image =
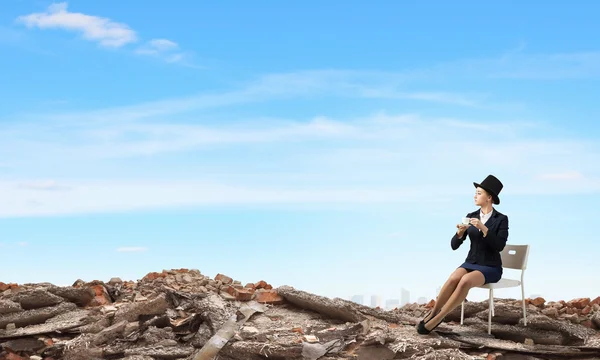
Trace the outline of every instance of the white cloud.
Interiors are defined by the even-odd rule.
[[[181,51],[179,46],[176,42],[166,39],[152,39],[142,46],[138,48],[135,52],[140,55],[150,56],[161,59],[168,63],[175,63],[186,66],[199,68],[191,62],[191,56],[189,53]]]
[[[27,242],[19,242],[16,244],[22,247],[24,247],[28,246],[28,243]]]
[[[65,121],[69,124],[112,121],[116,123],[120,123],[160,117],[168,115],[172,116],[193,111],[225,108],[231,106],[282,100],[294,98],[299,100],[323,98],[370,99],[388,99],[397,95],[397,88],[406,87],[402,94],[403,99],[449,104],[454,96],[457,100],[453,104],[459,107],[472,107],[485,108],[492,105],[478,102],[484,97],[476,94],[459,94],[444,93],[443,98],[438,92],[418,91],[412,93],[401,74],[375,72],[322,70],[323,71],[303,71],[290,73],[268,74],[247,82],[238,89],[215,93],[205,93],[171,99],[160,100],[120,107],[82,112],[63,113],[51,115],[46,114],[40,115],[45,120]],[[425,95],[431,92],[431,96]]]
[[[178,49],[179,48],[178,44],[170,40],[166,39],[154,39],[149,41],[143,46],[137,49],[136,53],[144,55],[157,55],[161,54],[165,52],[170,52]]]
[[[389,113],[382,111],[352,116],[325,116],[323,110],[313,116],[282,118],[248,118],[237,106],[284,100],[321,99],[332,97],[344,99],[350,114],[354,103],[364,98],[366,89],[379,89],[382,97],[402,87],[404,79],[401,75],[339,71],[310,71],[296,73],[267,75],[237,89],[90,112],[48,115],[0,124],[0,158],[11,158],[11,164],[0,184],[0,216],[56,215],[87,212],[128,211],[153,208],[246,204],[261,205],[344,204],[348,205],[389,204],[446,201],[459,194],[470,194],[470,188],[463,185],[493,172],[507,183],[505,195],[596,193],[600,191],[600,172],[595,164],[600,152],[599,144],[582,138],[568,138],[558,129],[550,129],[542,122],[516,117],[490,119],[487,112],[473,115],[474,120],[458,116],[423,116],[416,113]],[[423,97],[421,90],[413,96],[439,102],[440,96]],[[177,116],[184,114],[186,121]]]
[[[80,33],[84,39],[96,42],[105,47],[112,48],[119,48],[138,41],[138,34],[126,24],[113,21],[109,18],[68,11],[68,6],[66,2],[51,4],[45,12],[35,13],[17,17],[16,21],[23,24],[29,28],[52,29],[62,29]],[[169,63],[175,63],[191,67],[198,67],[190,62],[191,55],[186,52],[181,52],[177,43],[169,39],[157,38],[148,41],[142,46],[135,50],[136,54],[158,57]]]
[[[136,32],[129,28],[126,24],[115,22],[107,18],[89,15],[68,11],[66,2],[51,4],[45,13],[34,13],[27,15],[18,17],[17,21],[22,23],[29,27],[37,27],[41,29],[49,29],[58,28],[81,33],[84,39],[99,42],[102,46],[118,48],[137,41],[137,37]]]
[[[376,112],[372,116],[341,119],[318,116],[309,121],[287,120],[253,121],[249,120],[209,125],[179,124],[170,122],[80,123],[66,131],[64,126],[53,128],[12,128],[1,140],[12,153],[23,157],[14,159],[27,174],[31,164],[52,163],[52,159],[61,159],[60,177],[49,180],[14,175],[0,182],[0,216],[37,216],[219,205],[276,205],[281,206],[326,205],[362,206],[372,204],[422,204],[443,202],[470,193],[469,181],[479,180],[489,173],[497,174],[506,184],[505,197],[518,195],[590,193],[600,191],[600,175],[594,164],[599,152],[597,144],[579,139],[538,140],[530,138],[535,125],[505,122],[488,127],[476,122],[422,117],[414,114],[390,115]],[[181,155],[174,164],[159,155],[169,153]],[[465,128],[483,136],[464,139]],[[554,169],[577,167],[581,172],[558,172]],[[495,132],[493,139],[486,135],[495,128],[512,130]],[[577,180],[576,187],[555,179]],[[139,158],[155,154],[151,163]],[[54,170],[49,168],[38,170],[45,174]],[[438,174],[457,174],[440,178]],[[57,189],[69,191],[41,191]]]
[[[118,252],[144,252],[148,250],[146,247],[120,247],[115,250]]]

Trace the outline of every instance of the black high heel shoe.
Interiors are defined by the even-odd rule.
[[[428,330],[425,326],[426,323],[423,321],[421,321],[417,327],[417,332],[422,335],[427,335],[429,334],[443,322],[443,318],[439,323],[430,330]],[[431,319],[428,321],[427,322],[431,321]]]
[[[419,325],[423,324],[423,325],[430,321],[434,318],[436,314],[433,314],[433,310],[431,311],[420,321]],[[426,318],[431,315],[431,318],[426,322],[423,320]]]

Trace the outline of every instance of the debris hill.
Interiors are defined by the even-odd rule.
[[[343,299],[321,297],[285,285],[275,289],[265,281],[244,285],[221,273],[211,279],[197,270],[175,269],[150,273],[135,283],[114,278],[107,282],[78,280],[72,286],[60,287],[49,283],[31,284],[0,283],[0,360],[116,359],[139,360],[172,359],[207,360],[262,360],[266,359],[313,360],[355,359],[361,360],[412,359],[530,359],[600,359],[600,297],[547,303],[543,298],[527,299],[528,313],[527,327],[523,325],[520,300],[497,298],[491,336],[487,334],[487,302],[467,302],[465,306],[465,322],[460,326],[460,308],[449,314],[441,325],[428,336],[418,335],[414,327],[431,306],[412,304],[390,311],[363,306]]]

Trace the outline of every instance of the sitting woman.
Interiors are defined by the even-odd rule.
[[[508,217],[495,210],[491,203],[498,205],[500,201],[498,196],[504,185],[496,177],[489,175],[481,184],[475,183],[476,191],[474,199],[475,203],[480,209],[467,215],[468,220],[456,226],[458,229],[451,240],[451,248],[456,251],[462,244],[468,235],[470,240],[470,248],[465,262],[453,272],[443,286],[430,313],[417,325],[418,334],[428,334],[442,322],[445,316],[464,301],[470,289],[489,283],[496,283],[501,279],[503,272],[502,263],[500,254],[506,244],[508,236]]]

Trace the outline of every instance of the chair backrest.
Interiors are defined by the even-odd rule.
[[[525,270],[527,266],[529,250],[530,245],[514,245],[506,244],[501,254],[502,264],[503,268],[517,269],[521,270]]]

